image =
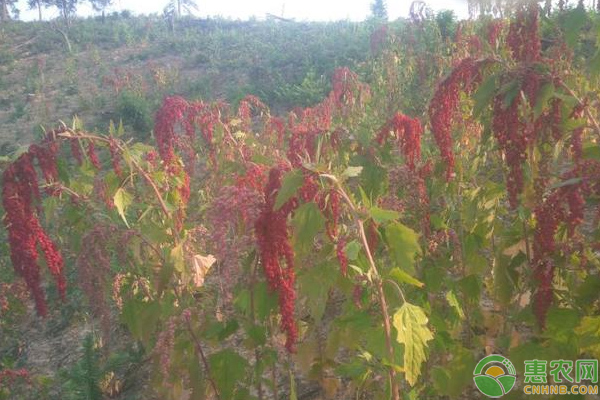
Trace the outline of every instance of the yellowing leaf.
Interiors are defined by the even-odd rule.
[[[192,281],[197,288],[203,286],[204,281],[207,274],[213,264],[215,263],[216,259],[213,255],[203,256],[198,254],[193,256],[192,263]]]
[[[465,315],[455,294],[452,290],[451,290],[446,293],[446,299],[448,303],[456,312],[458,316],[461,320],[465,320]]]
[[[426,355],[425,350],[427,346],[427,342],[433,339],[433,334],[427,327],[428,319],[422,308],[405,302],[393,316],[393,324],[397,331],[397,341],[405,345],[404,358],[404,368],[407,382],[413,387],[421,373],[421,365],[426,359]]]
[[[113,200],[115,206],[119,214],[125,223],[129,229],[129,225],[126,219],[125,211],[132,201],[132,196],[122,188],[119,188],[115,193]]]
[[[184,245],[180,244],[171,249],[170,256],[171,260],[176,271],[180,272],[181,274],[184,270],[184,259],[183,246]]]
[[[364,167],[360,166],[350,166],[346,168],[346,169],[342,174],[342,178],[346,179],[356,177],[360,175]]]

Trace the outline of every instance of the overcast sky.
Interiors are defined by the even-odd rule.
[[[338,20],[342,19],[363,20],[370,12],[370,4],[372,0],[196,0],[199,10],[196,14],[198,17],[215,16],[221,16],[236,19],[246,19],[252,16],[263,18],[268,13],[298,20]],[[127,9],[136,13],[161,13],[168,0],[115,0],[115,4],[109,11],[119,11]],[[467,17],[467,0],[427,0],[428,6],[437,11],[444,9],[451,9],[460,17]],[[387,0],[389,19],[408,16],[411,0]],[[19,8],[21,12],[21,19],[28,20],[37,18],[37,10],[27,11],[26,0],[19,0]],[[89,15],[93,12],[83,1],[78,10],[78,15]],[[57,9],[46,9],[43,14],[45,19],[59,16]]]

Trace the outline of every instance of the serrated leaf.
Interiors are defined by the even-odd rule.
[[[404,345],[404,368],[407,382],[412,386],[416,385],[417,380],[421,373],[421,365],[427,358],[426,354],[427,342],[433,339],[433,335],[427,326],[428,319],[422,308],[409,303],[404,303],[397,312],[393,315],[393,324],[397,331],[397,341]]]
[[[385,236],[391,255],[397,266],[412,275],[415,273],[414,265],[416,255],[420,253],[420,247],[418,241],[418,235],[411,229],[399,222],[395,222],[387,226],[385,230]]]
[[[389,275],[392,279],[398,283],[404,284],[409,284],[420,288],[424,287],[424,283],[423,283],[410,275],[401,269],[396,267],[391,270]]]
[[[392,210],[388,210],[382,209],[378,207],[372,207],[369,212],[371,217],[375,222],[379,224],[390,221],[399,219],[400,213],[396,211]]]
[[[274,206],[274,210],[278,210],[289,200],[295,195],[299,188],[303,185],[304,181],[304,177],[302,171],[298,170],[293,170],[288,172],[283,176],[282,181],[281,187],[278,191]]]
[[[119,214],[125,223],[128,228],[130,227],[127,221],[125,214],[127,207],[131,204],[132,200],[132,196],[122,188],[119,188],[115,193],[113,200],[115,206]]]
[[[356,177],[360,175],[364,167],[360,166],[348,166],[344,172],[342,174],[342,178],[346,179]]]

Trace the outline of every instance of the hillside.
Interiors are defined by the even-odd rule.
[[[88,129],[105,129],[108,120],[122,121],[141,135],[147,135],[151,129],[153,114],[165,95],[180,94],[190,98],[221,99],[235,104],[247,94],[257,95],[277,111],[316,103],[328,92],[331,75],[335,67],[344,66],[356,67],[368,57],[371,26],[366,23],[337,22],[333,23],[299,23],[291,21],[244,21],[183,19],[177,23],[174,32],[166,21],[149,17],[134,18],[125,14],[111,16],[104,22],[98,19],[76,20],[68,31],[56,23],[14,22],[0,26],[0,147],[2,154],[8,154],[14,143],[23,144],[30,142],[41,125],[50,128],[60,119],[69,125],[73,116],[78,116]]]

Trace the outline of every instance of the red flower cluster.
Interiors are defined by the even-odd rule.
[[[63,259],[55,244],[51,241],[40,225],[32,203],[40,196],[36,172],[33,164],[34,158],[38,158],[38,163],[46,179],[51,180],[57,179],[56,164],[52,165],[54,154],[32,144],[29,152],[23,154],[3,172],[2,202],[6,213],[4,222],[7,229],[12,261],[15,272],[24,279],[35,301],[38,314],[43,316],[47,314],[47,308],[44,294],[41,285],[40,268],[38,262],[38,244],[44,254],[48,266],[57,283],[60,295],[64,298],[66,285],[63,269]]]
[[[181,97],[177,96],[172,96],[165,99],[161,107],[156,114],[155,121],[154,132],[159,154],[165,165],[172,164],[175,158],[174,148],[176,135],[175,130],[176,124],[183,120],[184,116],[188,109],[189,103]]]
[[[0,370],[0,387],[9,387],[13,384],[15,380],[20,379],[25,379],[29,384],[30,380],[30,376],[29,372],[25,369],[15,369],[17,370],[9,369]]]
[[[330,96],[334,102],[336,106],[341,108],[345,104],[352,104],[356,98],[355,90],[359,87],[359,82],[358,75],[346,67],[336,68],[334,72],[332,82],[332,92]]]
[[[295,302],[296,295],[294,286],[295,280],[294,255],[289,236],[287,222],[287,217],[294,209],[297,203],[295,199],[290,200],[279,209],[275,211],[274,207],[283,174],[288,170],[288,166],[280,165],[272,168],[269,173],[268,181],[264,189],[265,202],[255,223],[255,231],[260,257],[265,275],[270,289],[278,293],[280,311],[282,318],[281,325],[287,336],[286,347],[289,352],[295,352],[295,345],[298,334],[296,322],[294,318]]]
[[[507,178],[507,187],[510,206],[516,208],[518,204],[518,196],[521,192],[523,187],[523,178],[522,165],[525,160],[527,145],[531,140],[525,135],[532,132],[527,132],[524,125],[519,118],[519,109],[520,97],[517,96],[510,105],[506,107],[504,103],[504,95],[499,95],[494,99],[492,124],[494,134],[499,144],[501,150],[504,152],[509,170]]]
[[[266,105],[257,97],[253,95],[246,95],[240,102],[238,108],[238,116],[242,121],[242,128],[246,131],[251,131],[252,115],[252,107],[256,110],[267,110]]]
[[[341,272],[344,277],[346,277],[348,272],[348,260],[347,256],[345,252],[346,241],[345,238],[339,238],[336,244],[336,254],[341,268]]]
[[[111,157],[111,161],[115,174],[119,177],[123,176],[122,175],[122,170],[120,165],[120,161],[118,157],[119,155],[119,151],[118,146],[115,140],[111,138],[110,142],[109,143],[109,150]]]
[[[285,130],[285,120],[280,117],[270,117],[267,123],[265,130],[267,135],[271,136],[276,133],[278,144],[282,147],[284,138]]]
[[[291,134],[288,147],[287,156],[294,167],[300,167],[303,160],[313,160],[316,154],[317,138],[324,133],[330,130],[332,121],[332,114],[335,103],[329,98],[311,108],[301,109],[291,114],[288,123]]]
[[[83,162],[83,157],[80,146],[79,141],[77,138],[70,138],[69,141],[72,155],[75,159],[76,160],[78,165],[81,165]]]
[[[552,282],[554,274],[554,265],[549,256],[554,252],[556,245],[554,236],[560,223],[565,217],[565,213],[561,199],[560,192],[555,192],[539,205],[535,208],[535,213],[537,224],[534,236],[534,276],[538,283],[533,298],[533,305],[535,314],[538,320],[539,325],[544,328],[547,312],[552,302]]]
[[[96,152],[95,149],[95,145],[93,141],[89,141],[87,153],[90,160],[90,161],[95,168],[100,169],[101,169],[101,165]]]
[[[494,20],[489,23],[487,27],[487,38],[488,42],[493,49],[495,49],[497,45],[499,37],[502,31],[503,25],[503,21],[498,19],[499,20]]]
[[[429,114],[432,132],[443,159],[446,165],[446,176],[448,180],[451,179],[454,173],[454,153],[452,147],[453,142],[452,137],[452,126],[458,114],[459,96],[461,91],[471,92],[480,79],[479,64],[471,58],[465,58],[455,67],[448,77],[440,83],[431,101],[429,108]]]
[[[512,53],[514,59],[520,62],[535,62],[539,60],[541,56],[541,43],[538,30],[538,6],[536,2],[529,1],[526,6],[522,5],[520,10],[516,13],[516,18],[511,22],[507,38],[507,43]]]
[[[420,121],[416,118],[414,119],[400,113],[396,113],[393,118],[384,125],[377,138],[378,144],[383,144],[385,140],[389,137],[390,133],[394,135],[396,140],[399,144],[407,165],[411,171],[415,171],[417,161],[421,159],[421,138],[423,131]]]
[[[542,200],[535,210],[537,225],[535,230],[533,247],[534,253],[534,275],[538,283],[534,297],[534,310],[540,326],[544,327],[547,312],[552,302],[552,282],[554,275],[554,265],[551,256],[557,249],[555,235],[560,224],[566,224],[570,238],[574,235],[575,230],[583,221],[583,214],[585,203],[584,195],[600,195],[600,163],[593,161],[577,164],[574,169],[563,176],[564,180],[580,178],[581,182],[557,188],[546,198]]]

